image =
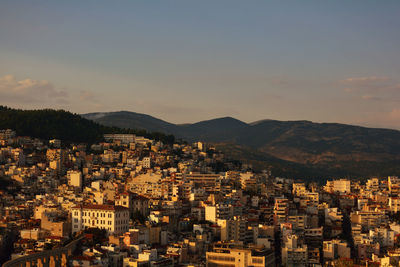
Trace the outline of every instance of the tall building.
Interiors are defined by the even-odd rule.
[[[389,192],[393,195],[398,195],[400,192],[400,179],[396,176],[389,176],[388,179],[388,186]]]
[[[393,212],[399,212],[400,210],[400,198],[398,197],[390,197],[389,199],[389,203],[390,211]]]
[[[247,224],[247,220],[243,218],[235,216],[231,219],[219,219],[218,218],[217,223],[221,228],[221,241],[232,241],[237,242],[241,241],[244,242],[246,237]]]
[[[147,169],[151,168],[151,158],[149,157],[144,157],[142,161],[142,164],[143,168],[147,168]]]
[[[73,171],[68,171],[67,175],[68,179],[68,181],[69,185],[74,187],[81,188],[82,188],[82,173],[80,171],[76,171],[72,170]]]
[[[46,153],[46,157],[49,163],[49,167],[52,169],[56,170],[58,174],[63,174],[65,173],[64,166],[66,159],[67,156],[65,150],[61,149],[48,149]]]
[[[205,220],[215,223],[217,223],[218,218],[219,219],[228,219],[232,217],[233,215],[233,209],[232,205],[226,204],[217,204],[215,205],[206,205],[205,208]]]
[[[275,198],[274,213],[274,221],[276,225],[279,225],[281,223],[286,222],[289,210],[289,203],[287,198],[286,198],[278,197],[280,198]]]

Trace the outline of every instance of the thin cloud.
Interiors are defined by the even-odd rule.
[[[398,122],[400,122],[400,109],[396,108],[394,109],[393,109],[389,112],[388,117],[391,120]]]
[[[396,129],[400,130],[400,109],[395,107],[384,111],[380,111],[374,112],[372,111],[363,115],[363,117],[359,119],[359,124],[364,125],[368,127],[379,127]]]
[[[81,92],[80,90],[79,98],[81,101],[92,102],[96,102],[96,96],[93,92],[86,90],[82,90]]]
[[[361,98],[364,100],[370,100],[379,101],[384,99],[381,97],[376,96],[372,95],[363,95]]]
[[[388,125],[392,127],[393,128],[400,129],[400,109],[398,108],[393,108],[389,111],[384,113],[379,116],[378,117],[378,123],[380,123],[384,125]]]
[[[360,84],[367,84],[372,83],[385,81],[389,80],[389,78],[385,76],[368,76],[364,77],[351,77],[341,81],[341,82],[345,83]]]
[[[284,77],[273,77],[268,80],[268,82],[269,84],[274,85],[285,86],[289,85],[290,81],[289,82],[288,78]]]
[[[44,80],[35,80],[31,79],[17,80],[15,76],[11,75],[7,75],[0,78],[0,99],[4,101],[18,102],[21,103],[38,102],[42,102],[48,100],[59,102],[67,102],[68,94],[65,90],[56,90],[53,84],[48,81]]]
[[[358,91],[365,91],[381,89],[385,88],[391,85],[392,82],[390,78],[385,76],[366,76],[364,77],[353,77],[347,78],[343,80],[338,81],[339,85],[346,86],[342,89],[348,93]]]
[[[364,77],[353,77],[338,81],[338,82],[342,87],[343,91],[357,98],[367,101],[374,101],[397,102],[400,98],[400,83],[386,76],[366,76]]]
[[[400,83],[396,83],[398,84],[393,84],[385,88],[383,88],[387,91],[400,92]]]

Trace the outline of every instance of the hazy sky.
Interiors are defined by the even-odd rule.
[[[0,104],[23,108],[61,108],[77,113],[126,110],[149,114],[174,123],[191,122],[225,116],[232,116],[247,122],[263,119],[292,120],[310,120],[320,122],[339,122],[400,129],[400,1],[337,0],[255,1],[213,0],[108,1],[40,1],[2,0],[0,8]]]

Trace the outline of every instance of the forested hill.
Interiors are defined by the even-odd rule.
[[[11,129],[16,130],[17,134],[21,136],[30,136],[43,139],[60,139],[69,142],[80,142],[91,143],[101,141],[104,133],[131,133],[143,136],[157,140],[160,140],[165,143],[174,143],[174,136],[156,132],[149,133],[145,130],[125,129],[114,127],[103,126],[91,120],[86,119],[77,114],[62,110],[43,109],[41,110],[28,110],[14,109],[3,106],[0,106],[0,129]]]

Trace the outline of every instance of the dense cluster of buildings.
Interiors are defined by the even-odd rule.
[[[59,140],[46,141],[28,137],[19,137],[13,130],[0,130],[0,178],[2,186],[0,202],[0,229],[3,253],[9,252],[12,259],[64,246],[73,240],[82,237],[78,248],[68,259],[69,266],[317,266],[331,266],[345,264],[399,266],[400,248],[398,237],[400,233],[400,178],[370,179],[365,183],[344,179],[328,181],[325,186],[272,176],[269,170],[255,174],[248,166],[236,164],[225,159],[223,154],[200,142],[192,144],[166,144],[130,134],[105,134],[105,142],[91,145],[83,144],[65,144]]]

